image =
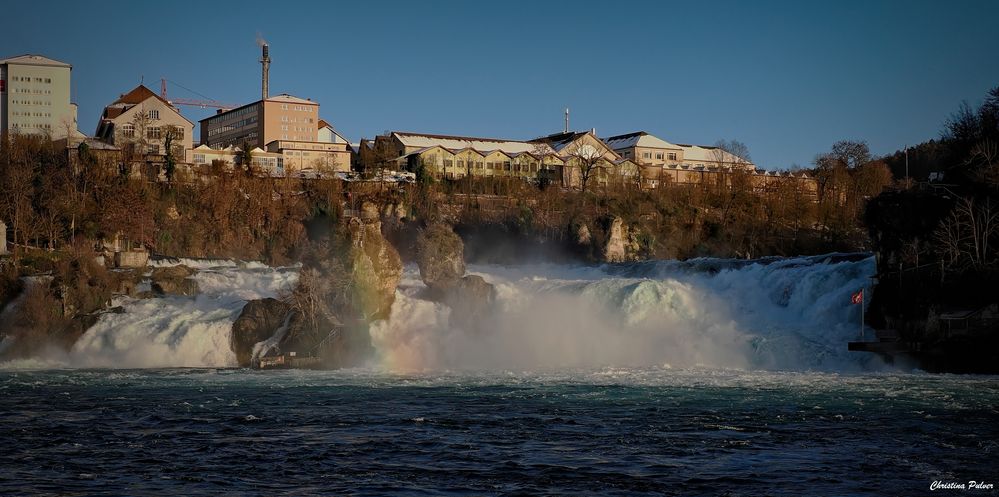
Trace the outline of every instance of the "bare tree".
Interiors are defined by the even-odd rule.
[[[586,192],[591,179],[605,170],[608,164],[604,158],[602,152],[592,145],[581,140],[577,140],[566,150],[568,159],[567,160],[579,173],[581,191]]]
[[[14,258],[18,261],[20,252],[19,244],[26,244],[32,230],[28,228],[33,224],[34,212],[32,201],[34,193],[34,181],[38,172],[38,163],[32,155],[30,137],[15,135],[9,137],[5,137],[0,156],[0,194],[3,202],[0,206],[2,213],[11,223],[14,248]]]
[[[962,198],[947,217],[943,219],[934,234],[938,252],[945,260],[946,266],[961,269],[971,268],[979,269],[995,264],[994,244],[999,236],[999,211],[988,198],[978,203],[974,198]]]
[[[714,160],[721,166],[728,164],[734,166],[748,166],[751,162],[749,148],[742,142],[735,140],[719,140],[714,144],[715,150],[711,153]]]

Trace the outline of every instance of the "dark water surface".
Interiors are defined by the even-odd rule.
[[[765,373],[657,369],[579,371],[551,373],[440,373],[404,376],[367,371],[259,373],[238,369],[111,370],[0,371],[0,495],[819,495],[997,495],[996,490],[929,490],[932,482],[986,481],[999,488],[999,383],[995,377],[869,374]]]

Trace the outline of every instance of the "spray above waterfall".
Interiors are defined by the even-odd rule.
[[[470,266],[469,271],[496,285],[496,310],[472,326],[455,316],[448,305],[426,300],[416,267],[407,267],[388,320],[377,321],[370,326],[370,338],[376,352],[370,366],[393,371],[460,369],[533,370],[615,367],[668,367],[848,371],[884,367],[874,355],[848,353],[846,344],[858,335],[859,308],[850,304],[850,294],[866,285],[875,271],[874,258],[833,256],[743,261],[706,259],[593,266],[570,265]],[[203,292],[198,296],[124,300],[122,312],[106,314],[79,340],[67,357],[57,358],[58,364],[73,367],[227,367],[237,365],[230,343],[233,322],[247,300],[277,296],[293,288],[298,279],[298,268],[273,269],[258,266],[202,268],[195,276]],[[284,325],[258,346],[257,356],[263,356],[288,329]]]
[[[595,267],[546,265],[518,267],[480,266],[471,269],[497,285],[499,310],[485,329],[472,334],[453,325],[448,307],[418,298],[421,284],[411,272],[403,283],[390,320],[373,324],[371,335],[382,365],[395,370],[445,369],[529,369],[660,366],[754,369],[855,370],[876,365],[871,357],[851,355],[845,345],[858,334],[857,319],[848,299],[851,292],[866,284],[875,269],[873,257],[812,257],[751,262],[704,259],[687,262],[669,261]]]

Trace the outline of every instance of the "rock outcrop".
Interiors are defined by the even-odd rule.
[[[230,345],[237,358],[238,364],[244,367],[250,366],[253,348],[256,344],[270,338],[282,324],[292,309],[290,305],[273,298],[262,299],[250,301],[245,305],[240,314],[233,324]]]
[[[450,226],[443,224],[434,224],[423,230],[418,237],[416,242],[417,260],[422,280],[431,291],[442,294],[452,287],[456,285],[465,273],[464,248],[461,238],[454,232]]]
[[[381,232],[381,223],[377,221],[362,222],[358,220],[350,223],[348,228],[351,240],[350,275],[355,289],[356,311],[360,314],[359,318],[367,322],[388,317],[403,270],[402,262],[398,252],[384,237]]]
[[[487,282],[479,275],[467,275],[462,278],[452,287],[446,293],[443,300],[452,310],[451,317],[452,324],[469,331],[477,332],[481,331],[481,325],[488,320],[489,314],[493,312],[496,298],[495,286]]]
[[[641,259],[641,245],[638,240],[639,233],[635,230],[629,228],[620,217],[615,216],[602,220],[603,230],[601,241],[596,248],[599,255],[599,259],[604,262],[619,262],[632,261]]]
[[[190,278],[196,271],[184,265],[173,266],[154,269],[151,276],[151,287],[153,292],[158,295],[180,295],[191,296],[196,295],[199,291],[198,286],[196,281]]]
[[[452,308],[451,323],[459,327],[471,331],[477,331],[485,316],[492,311],[496,297],[496,291],[493,285],[476,275],[465,275],[464,248],[462,240],[447,224],[436,224],[428,227],[421,232],[417,240],[417,262],[420,269],[421,277],[428,289],[425,295],[429,299],[443,303]]]
[[[626,256],[625,241],[626,235],[622,219],[618,217],[614,217],[610,222],[610,225],[607,231],[607,238],[602,251],[604,261],[609,262],[622,262],[626,260]]]

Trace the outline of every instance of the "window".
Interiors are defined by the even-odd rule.
[[[147,148],[147,153],[152,154],[158,154],[159,152],[159,145],[148,145]]]
[[[656,159],[658,160],[662,160],[664,155],[662,152],[657,152],[656,155]]]
[[[506,171],[510,171],[511,169],[511,165],[510,161],[504,161],[504,168]]]
[[[464,161],[462,160],[458,160],[457,163],[457,167],[462,168],[464,167]]]
[[[193,157],[193,162],[197,164],[204,164],[206,163],[205,156],[204,154],[194,154]]]
[[[651,158],[651,153],[649,152],[644,152],[642,157],[648,159]]]
[[[179,127],[174,127],[172,128],[173,132],[173,138],[177,140],[183,140],[184,138],[185,133],[184,128],[177,126]]]
[[[147,139],[160,139],[162,135],[160,127],[151,127],[147,129]]]
[[[151,110],[149,111],[148,112],[148,118],[152,120],[159,120],[159,111],[157,110]]]
[[[476,169],[483,169],[483,162],[479,161],[478,160],[475,164]]]
[[[447,167],[452,167],[453,163],[454,162],[450,159],[445,159],[444,161],[444,165],[447,169]]]
[[[487,162],[486,164],[486,168],[490,170],[494,169],[494,163],[492,162]]]
[[[134,138],[135,134],[135,129],[133,124],[129,123],[123,125],[122,130],[122,136],[126,138]]]
[[[673,161],[677,160],[677,156],[676,153],[668,153],[667,155],[668,159]]]

